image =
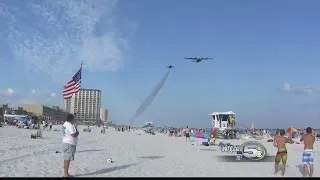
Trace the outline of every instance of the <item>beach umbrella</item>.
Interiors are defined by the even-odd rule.
[[[217,134],[216,133],[216,130],[213,128],[210,129],[210,134],[213,135]]]
[[[254,125],[252,121],[250,128],[252,130],[254,130]]]
[[[287,132],[293,135],[294,134],[298,132],[298,130],[292,127],[289,127],[287,130]]]
[[[209,139],[211,137],[209,133],[199,132],[197,132],[191,135],[192,136],[198,139]]]
[[[230,118],[230,124],[233,129],[235,125],[235,117],[233,116],[229,116]]]
[[[195,132],[197,133],[194,133],[190,136],[197,138],[198,142],[198,151],[200,151],[200,144],[202,144],[202,140],[205,139],[209,139],[211,137],[209,133],[199,132]]]
[[[197,132],[193,135],[197,138],[203,138],[204,136],[204,132]]]

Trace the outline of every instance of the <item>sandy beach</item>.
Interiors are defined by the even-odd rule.
[[[80,132],[79,141],[75,161],[71,163],[70,173],[77,177],[184,177],[276,177],[280,177],[280,171],[277,175],[273,174],[273,162],[223,162],[216,156],[223,155],[218,146],[200,147],[200,151],[193,143],[187,143],[185,138],[169,137],[163,134],[150,135],[143,132],[134,131],[130,132],[117,132],[112,128],[107,129],[105,134],[100,134],[100,128],[92,127],[92,132],[82,132],[83,128],[79,128]],[[61,151],[61,145],[62,137],[61,132],[55,131],[43,131],[43,139],[30,139],[30,134],[37,131],[5,126],[0,129],[0,177],[62,177],[63,173],[63,160],[62,153],[56,153],[56,151]],[[301,164],[303,144],[293,144],[288,146],[288,159],[286,177],[301,177]],[[314,176],[316,177],[320,175],[317,165],[320,146],[318,141],[315,144],[315,169]],[[269,154],[274,155],[276,150],[271,143],[267,143],[265,139],[260,141],[267,149]],[[233,144],[240,144],[245,141],[235,140],[219,140],[216,142],[230,142]],[[108,163],[106,159],[111,157],[114,163]],[[55,129],[61,129],[60,125],[52,128]]]

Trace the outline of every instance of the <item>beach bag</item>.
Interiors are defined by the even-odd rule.
[[[202,142],[202,145],[205,146],[209,146],[209,143],[207,142]]]

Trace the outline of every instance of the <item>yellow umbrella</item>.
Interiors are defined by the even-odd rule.
[[[235,118],[236,117],[232,116],[230,118],[231,127],[234,127],[235,125]]]

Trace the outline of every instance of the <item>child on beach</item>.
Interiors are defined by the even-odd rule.
[[[309,177],[312,177],[314,169],[313,167],[314,155],[313,149],[313,145],[315,141],[315,138],[314,133],[311,127],[307,127],[309,128],[306,128],[306,134],[302,136],[300,140],[302,142],[303,140],[304,144],[304,149],[302,162],[304,167],[304,176],[309,175]]]
[[[287,157],[287,153],[286,144],[287,143],[293,144],[294,143],[291,138],[292,137],[288,138],[283,135],[285,135],[285,131],[286,130],[282,129],[279,131],[280,135],[275,137],[273,145],[278,148],[275,160],[275,174],[277,174],[278,170],[279,163],[282,162],[283,165],[282,170],[282,176],[284,176],[286,168]]]

